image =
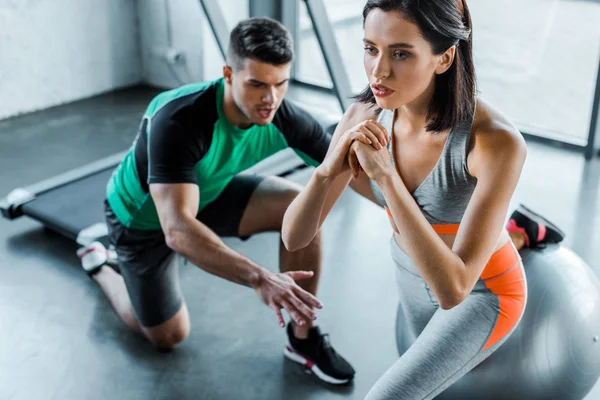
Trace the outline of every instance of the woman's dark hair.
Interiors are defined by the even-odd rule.
[[[435,91],[429,107],[427,116],[428,122],[427,131],[439,132],[455,127],[473,112],[475,105],[475,95],[476,85],[475,72],[472,54],[472,23],[470,13],[465,0],[368,0],[363,10],[363,26],[369,13],[374,9],[380,9],[385,12],[392,11],[399,11],[409,20],[417,25],[424,38],[431,44],[434,54],[441,54],[456,44],[457,48],[453,65],[444,73],[436,76]],[[369,104],[377,104],[371,89],[368,85],[355,99],[361,102]]]
[[[235,72],[243,68],[245,60],[249,58],[276,66],[286,64],[292,61],[294,57],[293,44],[293,40],[289,31],[279,22],[273,19],[262,17],[256,17],[243,20],[236,25],[230,35],[230,40],[227,55],[228,62]]]

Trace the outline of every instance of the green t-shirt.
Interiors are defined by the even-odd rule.
[[[199,212],[218,197],[235,175],[283,149],[290,147],[310,165],[318,165],[325,157],[331,139],[318,122],[305,111],[284,99],[272,122],[265,126],[254,125],[246,129],[237,128],[228,121],[223,110],[224,82],[222,78],[215,81],[191,84],[161,93],[152,100],[143,116],[138,135],[125,158],[114,172],[107,186],[107,200],[120,222],[130,228],[149,230],[161,228],[155,206],[149,191],[149,185],[153,183],[193,183],[198,185],[200,196]]]

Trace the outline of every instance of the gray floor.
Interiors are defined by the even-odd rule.
[[[262,305],[251,290],[220,280],[190,266],[183,266],[181,276],[192,319],[192,334],[175,353],[158,353],[140,338],[128,332],[120,323],[95,285],[81,272],[73,243],[41,228],[38,224],[27,219],[0,223],[0,399],[25,400],[50,399],[325,399],[360,399],[396,357],[394,331],[396,296],[388,244],[390,231],[383,211],[351,192],[345,193],[324,225],[325,265],[320,295],[325,307],[319,316],[322,327],[330,333],[336,348],[350,359],[359,371],[353,386],[331,389],[283,359],[284,334],[276,325],[272,312]],[[153,93],[146,90],[127,91],[0,122],[0,194],[16,186],[25,185],[128,148],[147,100]],[[600,159],[586,164],[580,154],[531,143],[527,163],[513,203],[525,202],[562,226],[569,235],[565,243],[587,260],[596,272],[600,274]],[[243,242],[233,238],[226,243],[274,271],[277,265],[277,236],[267,233]],[[309,169],[292,176],[297,182],[307,182]],[[585,400],[600,399],[599,384]]]

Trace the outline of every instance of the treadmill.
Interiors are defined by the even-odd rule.
[[[102,202],[105,197],[106,186],[113,171],[125,156],[126,152],[122,152],[27,187],[14,189],[0,203],[0,211],[4,217],[11,220],[26,215],[40,222],[48,228],[84,246],[94,240],[104,241],[108,232],[104,219]]]
[[[124,151],[27,187],[13,189],[0,203],[0,211],[5,218],[12,220],[25,215],[40,222],[47,228],[75,241],[83,246],[97,239],[107,245],[108,228],[105,222],[103,202],[106,196],[106,186],[113,172],[128,152]],[[271,175],[286,176],[306,167],[306,163],[289,148],[269,157],[243,172]],[[332,134],[337,124],[335,118],[324,115],[319,116],[312,113],[322,125],[328,134]]]
[[[128,152],[124,151],[60,175],[24,188],[13,189],[4,199],[0,200],[0,211],[5,218],[12,220],[25,215],[40,222],[49,229],[75,241],[82,246],[97,240],[108,246],[107,239],[108,229],[105,223],[103,202],[105,198],[106,185],[115,169]],[[322,0],[303,0],[305,4],[311,20],[329,72],[334,84],[333,88],[342,110],[346,110],[350,103],[352,94],[348,77],[341,61],[341,56]],[[285,176],[307,166],[303,160],[288,148],[271,156],[245,171],[267,175]],[[225,58],[229,35],[224,18],[217,0],[199,0],[212,30],[222,55]],[[321,124],[327,133],[332,134],[340,117],[326,114],[315,106],[295,102],[314,116]]]

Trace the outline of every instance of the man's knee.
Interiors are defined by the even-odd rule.
[[[170,350],[174,349],[189,336],[190,330],[190,324],[183,322],[173,326],[157,330],[156,330],[148,334],[148,338],[158,349],[165,350]]]
[[[161,324],[160,325],[148,328],[144,328],[144,334],[157,348],[167,350],[173,349],[190,335],[190,322],[187,307],[184,302],[175,316]]]

